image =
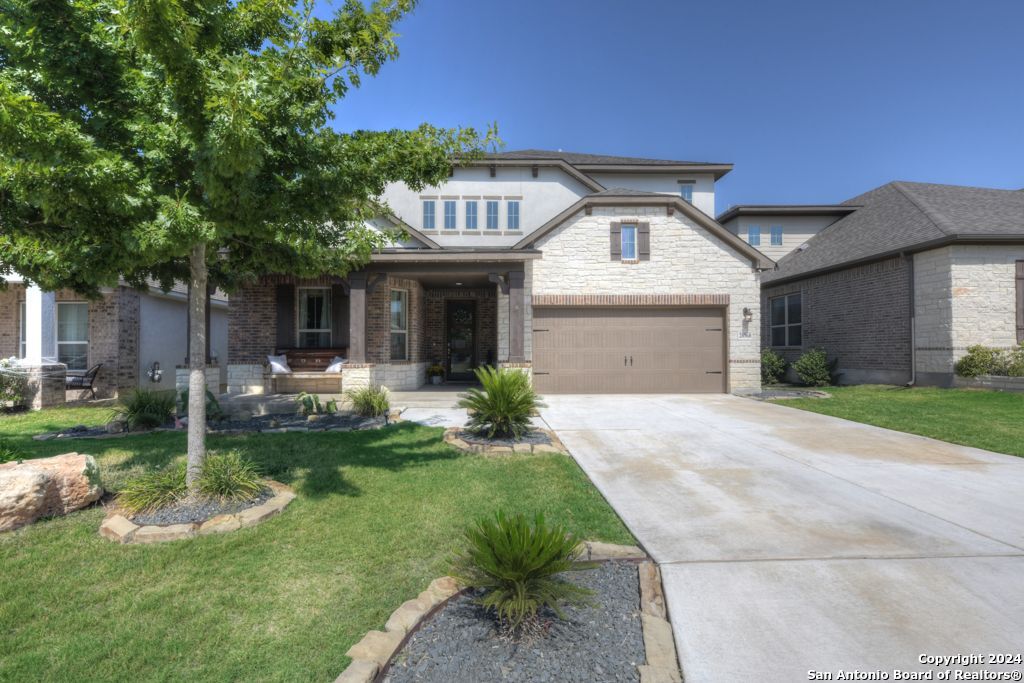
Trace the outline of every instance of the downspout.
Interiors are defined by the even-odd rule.
[[[906,259],[908,271],[909,310],[910,354],[910,380],[904,385],[907,387],[913,387],[916,383],[916,309],[915,292],[914,269],[914,261],[913,254],[904,252],[903,257]]]

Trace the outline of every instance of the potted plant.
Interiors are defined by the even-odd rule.
[[[438,363],[435,363],[428,367],[426,373],[428,378],[432,384],[437,385],[442,383],[445,372],[443,366]]]

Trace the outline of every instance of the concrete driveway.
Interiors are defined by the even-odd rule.
[[[919,657],[998,653],[1024,654],[1024,460],[733,396],[550,396],[543,416],[643,545],[660,564],[686,683],[746,681],[807,681],[811,671],[887,671],[926,671]],[[967,670],[1022,670],[1024,665],[968,665]]]

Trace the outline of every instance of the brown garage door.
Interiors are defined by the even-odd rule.
[[[724,311],[719,309],[673,308],[583,308],[539,307],[534,309],[533,362],[535,387],[541,393],[715,393],[725,392],[725,356]]]

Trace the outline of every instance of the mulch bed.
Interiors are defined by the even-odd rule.
[[[550,625],[548,636],[516,644],[497,635],[493,618],[466,595],[454,599],[413,634],[392,662],[384,680],[389,683],[506,681],[511,682],[549,682],[639,681],[637,665],[645,662],[645,656],[639,602],[639,585],[636,565],[628,562],[607,562],[592,570],[571,573],[565,578],[595,591],[592,607],[566,607],[564,621],[549,613]]]
[[[264,488],[258,497],[249,501],[235,501],[216,498],[185,499],[168,506],[151,511],[136,514],[128,519],[138,525],[162,525],[188,523],[200,523],[222,514],[235,514],[247,509],[260,505],[274,496],[274,492],[269,488]]]

